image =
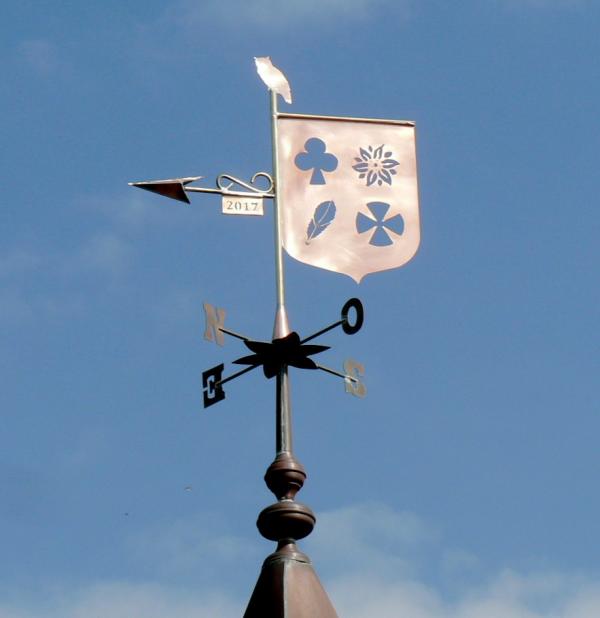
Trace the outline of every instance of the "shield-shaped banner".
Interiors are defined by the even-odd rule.
[[[279,183],[277,191],[281,217],[283,246],[289,255],[301,262],[348,275],[358,283],[367,274],[401,266],[413,257],[419,245],[420,234],[414,122],[313,116],[280,113],[277,118]]]

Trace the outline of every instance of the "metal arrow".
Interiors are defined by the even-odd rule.
[[[195,192],[217,194],[223,196],[259,198],[274,198],[273,180],[267,172],[259,172],[254,175],[249,183],[228,174],[220,174],[216,181],[217,188],[194,186],[187,186],[205,177],[201,176],[172,179],[134,182],[128,184],[175,200],[190,204],[187,194]],[[260,178],[267,180],[267,186],[264,190],[253,185]],[[232,188],[237,185],[246,189],[242,190]]]

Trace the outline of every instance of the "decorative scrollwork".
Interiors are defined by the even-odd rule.
[[[224,194],[240,192],[235,186],[243,188],[258,196],[269,197],[273,196],[274,183],[272,177],[267,172],[256,172],[249,183],[229,174],[223,173],[218,176],[216,182],[218,189]],[[263,178],[267,180],[268,186],[262,189],[256,186],[256,182],[259,178]]]

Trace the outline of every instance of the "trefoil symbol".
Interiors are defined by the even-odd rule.
[[[300,170],[307,171],[312,170],[310,184],[315,185],[320,185],[327,184],[323,172],[332,172],[338,167],[338,160],[336,156],[326,151],[326,145],[324,141],[318,138],[314,137],[307,140],[304,145],[305,151],[298,154],[295,158],[295,164]]]

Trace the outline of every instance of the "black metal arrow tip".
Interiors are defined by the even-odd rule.
[[[190,204],[190,200],[187,196],[184,186],[202,178],[201,175],[196,177],[189,177],[178,179],[135,182],[129,183],[129,185],[144,189],[175,200]]]

